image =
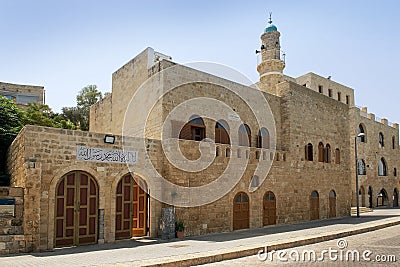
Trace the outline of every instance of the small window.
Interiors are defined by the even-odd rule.
[[[255,153],[256,159],[260,159],[260,151],[256,151]]]
[[[329,144],[327,144],[325,148],[324,158],[324,162],[326,163],[330,163],[331,161],[331,148]]]
[[[308,161],[313,161],[313,147],[311,143],[308,143],[305,147],[305,159]]]
[[[259,185],[259,177],[256,175],[252,177],[250,182],[250,186],[253,187],[258,187]]]
[[[358,167],[357,165],[358,170],[358,174],[361,175],[366,175],[366,168],[365,161],[363,159],[359,159],[358,162]]]
[[[257,140],[257,147],[260,148],[270,148],[270,137],[269,132],[266,128],[262,127],[259,131],[258,133]]]
[[[335,162],[336,164],[340,164],[340,150],[337,148],[336,147],[335,154]]]
[[[311,198],[318,198],[319,196],[318,192],[317,191],[313,191],[311,194]]]
[[[251,146],[251,132],[249,126],[245,124],[241,124],[238,130],[239,140],[239,146]]]
[[[250,158],[250,154],[248,150],[247,149],[245,155],[246,153],[246,159],[249,159]]]
[[[323,86],[319,85],[318,87],[319,93],[323,94]]]
[[[348,95],[346,95],[346,104],[349,105],[350,103],[350,96]]]
[[[220,155],[220,148],[218,147],[216,147],[216,156],[219,157]]]
[[[340,101],[341,101],[341,92],[338,92],[337,95],[337,100]]]
[[[394,168],[394,169],[393,173],[396,178],[397,176],[397,168]]]
[[[320,162],[324,162],[324,146],[322,142],[320,142],[318,146],[318,161]]]
[[[332,89],[329,89],[328,92],[328,96],[331,97],[332,97]]]
[[[379,140],[379,145],[380,147],[384,147],[384,137],[382,133],[383,132],[379,132],[378,138]]]
[[[262,156],[263,154],[262,158],[263,160],[267,160],[267,155],[266,151],[263,151]]]
[[[362,133],[365,135],[363,135],[359,137],[358,136],[358,141],[360,142],[364,142],[364,143],[366,142],[366,138],[364,126],[361,124],[359,124],[358,131],[358,135]]]
[[[395,136],[392,136],[392,149],[395,149],[396,147],[396,140]]]
[[[381,158],[378,165],[378,175],[381,176],[387,176],[387,168],[386,163],[384,159],[385,158]]]

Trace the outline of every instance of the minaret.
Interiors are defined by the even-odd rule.
[[[261,53],[261,61],[256,68],[260,75],[260,86],[261,90],[276,94],[276,84],[277,84],[283,81],[283,70],[285,66],[284,62],[280,57],[280,32],[278,31],[276,26],[272,24],[271,13],[268,21],[269,25],[265,29],[261,36],[262,45],[261,46],[261,51],[256,51],[256,53]]]

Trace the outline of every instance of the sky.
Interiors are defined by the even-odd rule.
[[[111,92],[111,74],[147,47],[153,47],[156,51],[169,55],[176,63],[203,61],[223,64],[244,74],[253,82],[258,81],[256,49],[260,48],[260,35],[267,24],[269,13],[281,34],[281,48],[286,54],[285,74],[294,77],[313,72],[355,89],[356,106],[367,106],[369,111],[392,122],[400,122],[399,102],[400,96],[400,17],[400,2],[395,0],[309,1],[270,0],[258,1],[208,1],[172,1],[154,0],[150,1],[50,0],[0,0],[0,37],[0,81],[44,86],[46,91],[46,103],[58,113],[63,106],[76,106],[76,95],[85,85],[94,84],[103,92]]]

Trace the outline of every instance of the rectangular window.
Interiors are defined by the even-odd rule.
[[[332,97],[332,89],[329,89],[328,92],[328,96],[331,97]]]
[[[346,95],[346,104],[349,105],[350,103],[350,99],[349,95]]]
[[[320,84],[318,87],[319,93],[323,94],[321,93],[323,93],[323,88]]]
[[[341,92],[339,92],[337,93],[338,101],[341,101]]]

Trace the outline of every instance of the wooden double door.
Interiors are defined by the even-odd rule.
[[[135,236],[143,236],[147,235],[148,229],[148,214],[149,196],[147,186],[145,182],[136,177],[136,181],[129,173],[121,179],[117,185],[116,196],[116,214],[115,237],[117,239],[126,239]]]
[[[235,196],[233,206],[233,230],[244,229],[249,228],[249,199],[247,194],[243,192],[240,192]]]
[[[56,188],[55,219],[55,247],[71,246],[97,243],[98,233],[98,186],[93,177],[81,171],[73,171],[63,176],[60,180]]]
[[[270,191],[269,191],[265,193],[263,203],[263,224],[264,226],[268,225],[272,225],[276,224],[276,199],[274,193]]]

